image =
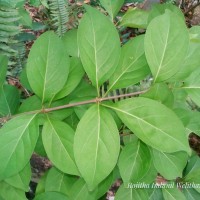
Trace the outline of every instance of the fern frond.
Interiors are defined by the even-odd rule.
[[[9,57],[9,61],[8,65],[12,65],[13,63],[12,58],[16,56],[17,55],[17,51],[12,47],[18,42],[13,38],[20,32],[20,27],[17,25],[20,18],[18,12],[18,10],[14,8],[6,7],[3,4],[3,7],[0,1],[0,53]]]
[[[53,24],[54,29],[58,36],[62,37],[67,30],[67,26],[66,24],[68,21],[68,5],[66,0],[49,0],[49,7]]]

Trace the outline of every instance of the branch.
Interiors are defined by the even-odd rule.
[[[196,7],[200,5],[200,2],[196,3],[193,7],[192,5],[189,9],[184,12],[184,15],[186,15],[191,11],[193,11]]]
[[[117,98],[130,97],[145,93],[149,90],[143,90],[145,91],[140,91],[132,93],[119,95],[106,97],[101,98],[97,98],[89,100],[78,102],[68,104],[60,106],[49,108],[43,108],[40,110],[36,110],[22,113],[10,116],[7,116],[0,118],[0,122],[4,122],[9,120],[10,119],[18,116],[38,113],[49,113],[49,112],[63,109],[77,106],[89,104],[94,103],[99,103],[103,101],[112,100],[119,99]]]

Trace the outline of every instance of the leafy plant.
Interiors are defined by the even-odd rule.
[[[28,190],[31,177],[29,159],[34,151],[48,157],[53,164],[52,168],[42,177],[37,186],[35,200],[56,199],[70,199],[93,200],[100,199],[117,179],[121,179],[122,183],[116,194],[115,200],[150,199],[199,199],[199,191],[200,159],[191,149],[189,145],[188,136],[192,132],[199,135],[199,59],[198,51],[200,47],[199,37],[200,31],[199,27],[194,27],[188,30],[178,8],[164,4],[156,7],[145,13],[145,18],[131,20],[141,10],[132,10],[124,15],[121,20],[120,25],[146,29],[144,35],[137,36],[121,46],[118,30],[110,19],[95,8],[85,5],[86,12],[80,22],[78,29],[72,30],[64,34],[62,38],[58,37],[53,31],[46,31],[34,43],[29,54],[25,74],[27,80],[23,84],[32,91],[33,95],[19,104],[19,94],[17,88],[4,84],[8,59],[4,56],[0,55],[0,113],[3,126],[0,130],[0,199],[26,199],[25,194]],[[115,6],[108,7],[105,1],[100,1],[113,20],[122,2],[117,0]],[[116,89],[126,91],[122,94],[117,94]],[[158,175],[162,176],[161,183],[157,181]],[[131,87],[135,92],[127,93]],[[189,183],[194,186],[188,187]]]
[[[52,20],[54,28],[56,32],[59,36],[63,36],[67,29],[66,23],[68,22],[68,9],[67,11],[68,5],[66,0],[50,0],[48,6],[51,13]]]

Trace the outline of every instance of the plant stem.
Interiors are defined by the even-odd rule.
[[[22,115],[27,114],[44,113],[49,113],[49,112],[63,109],[77,106],[89,104],[94,103],[99,103],[103,101],[112,100],[119,99],[117,98],[130,97],[135,96],[147,92],[147,90],[143,90],[145,91],[140,91],[132,93],[119,95],[100,98],[97,97],[97,98],[89,100],[78,102],[67,104],[60,106],[58,106],[50,108],[43,108],[40,110],[36,110],[22,113],[10,116],[8,116],[0,118],[0,121],[6,121],[12,118]]]

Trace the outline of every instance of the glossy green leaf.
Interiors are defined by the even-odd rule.
[[[179,189],[175,187],[174,188],[170,188],[164,187],[166,188],[162,188],[164,200],[178,200],[178,199],[182,200],[186,200],[185,196],[184,195]]]
[[[37,125],[35,118],[36,114],[31,114],[33,115],[22,115],[18,117],[14,118],[6,123],[0,130],[0,164],[1,162],[0,169],[0,180],[4,179],[16,174],[22,170],[26,165],[30,158],[33,151],[38,138],[39,133]]]
[[[54,99],[59,99],[64,97],[71,93],[77,86],[80,82],[84,74],[84,72],[82,64],[80,60],[80,59],[73,57],[70,60],[69,76],[65,85],[60,92],[56,95]]]
[[[4,181],[10,185],[14,187],[22,190],[28,192],[29,190],[29,185],[31,178],[31,168],[29,162],[24,168],[24,169],[17,174],[6,179]]]
[[[95,190],[91,192],[88,190],[86,182],[82,179],[81,178],[75,182],[72,187],[69,195],[70,199],[71,200],[92,200],[96,199],[97,191],[98,190]]]
[[[105,9],[111,17],[113,21],[114,18],[117,14],[122,6],[124,2],[124,0],[100,0],[100,3]]]
[[[139,96],[148,98],[159,101],[160,102],[170,108],[172,108],[174,103],[174,97],[172,92],[169,88],[165,83],[159,83],[155,84],[151,87],[150,88],[147,92]]]
[[[60,121],[48,118],[47,118],[42,131],[42,138],[45,150],[47,154],[47,155],[54,165],[60,170],[65,173],[76,175],[80,174],[79,173],[76,166],[74,159],[73,145],[74,137],[74,132],[72,128],[65,123]]]
[[[50,169],[46,178],[45,185],[45,191],[47,192],[49,191],[58,192],[62,193],[66,195],[70,195],[69,194],[71,190],[71,185],[73,184],[73,180],[74,179],[70,179],[69,176],[56,169],[55,167],[54,167]],[[72,182],[68,182],[71,181],[72,181]]]
[[[125,188],[123,184],[122,184],[118,190],[115,197],[115,200],[145,200],[149,199],[149,196],[147,190],[148,192],[148,187],[146,188]]]
[[[178,177],[182,177],[182,173],[187,163],[187,160],[188,156],[186,152],[177,152],[169,154],[170,153],[161,152],[154,149],[152,149],[152,153],[154,165],[157,170],[157,172],[165,178],[165,179],[170,180],[176,179]]]
[[[178,151],[187,151],[190,155],[190,149],[187,138],[185,133],[185,129],[182,123],[174,113],[174,112],[165,106],[158,102],[153,100],[141,97],[137,97],[139,98],[135,98],[123,100],[112,106],[104,105],[107,107],[109,107],[115,110],[122,121],[135,135],[145,143],[154,148],[160,151],[170,153]]]
[[[183,192],[187,200],[198,200],[200,197],[200,193],[198,193],[195,189],[191,188],[185,188],[184,187]]]
[[[71,56],[75,57],[79,57],[79,52],[77,40],[77,29],[73,29],[71,30],[70,30],[64,34],[65,35],[61,38],[66,48],[67,53]]]
[[[4,83],[6,76],[7,69],[8,59],[6,56],[2,55],[0,55],[0,89]]]
[[[165,13],[166,9],[169,10],[175,14],[184,21],[185,19],[185,18],[182,12],[177,6],[170,3],[165,3],[167,4],[152,4],[152,7],[149,14],[148,19],[148,23],[152,21],[152,20],[158,16],[159,16]]]
[[[110,85],[108,90],[120,88],[123,88],[134,84],[138,82],[147,76],[150,72],[145,56],[144,51],[144,36],[138,36],[126,43],[122,48],[122,50],[120,60],[117,68],[113,75],[109,80],[109,85]]]
[[[75,134],[74,143],[74,148],[75,160],[82,177],[83,177],[86,182],[88,186],[89,190],[93,190],[100,182],[108,176],[116,165],[119,153],[120,145],[119,137],[117,127],[114,120],[109,112],[104,108],[98,105],[94,105],[87,111],[81,119],[79,123]]]
[[[199,107],[200,105],[200,78],[199,80],[200,72],[200,68],[197,68],[184,82],[184,84],[182,88],[187,92],[189,96],[195,104],[196,103]]]
[[[43,34],[36,40],[31,49],[29,55],[27,63],[27,76],[32,89],[36,94],[38,96],[41,98],[42,102],[51,101],[54,97],[63,87],[67,79],[69,71],[69,58],[65,52],[65,47],[62,42],[60,38],[50,31]]]
[[[97,89],[98,96],[99,94],[99,89],[100,85],[108,79],[113,73],[118,63],[120,55],[120,42],[118,33],[111,21],[105,16],[94,8],[87,6],[85,6],[87,12],[81,20],[78,31],[78,42],[80,53],[80,57],[84,68],[92,83]]]
[[[19,106],[20,101],[19,96],[19,92],[16,88],[16,87],[9,85],[5,85],[1,88],[0,89],[0,116],[5,116],[14,114],[17,110]]]
[[[9,200],[13,199],[14,200],[14,199],[21,200],[27,200],[26,195],[25,197],[25,192],[22,190],[15,188],[11,186],[5,182],[0,182],[0,196],[1,196],[3,200]]]
[[[129,9],[122,18],[120,25],[122,26],[134,28],[142,28],[146,29],[147,27],[147,22],[149,14],[149,12],[141,9],[135,8],[131,8],[133,9]]]
[[[45,192],[43,193],[38,195],[33,199],[36,200],[48,200],[46,199],[51,200],[69,200],[67,196],[62,194],[63,193],[53,192]]]
[[[145,42],[144,42],[146,58],[154,78],[154,82],[160,82],[168,79],[177,73],[184,58],[186,57],[189,43],[189,34],[184,21],[175,14],[168,10],[166,10],[165,14],[157,17],[151,21],[147,29],[145,37]],[[180,34],[181,31],[181,36]]]
[[[149,148],[143,143],[139,140],[137,140],[128,144],[123,148],[119,158],[118,165],[122,179],[125,184],[130,182],[133,183],[140,182],[140,181],[147,173],[151,165],[152,160]]]

